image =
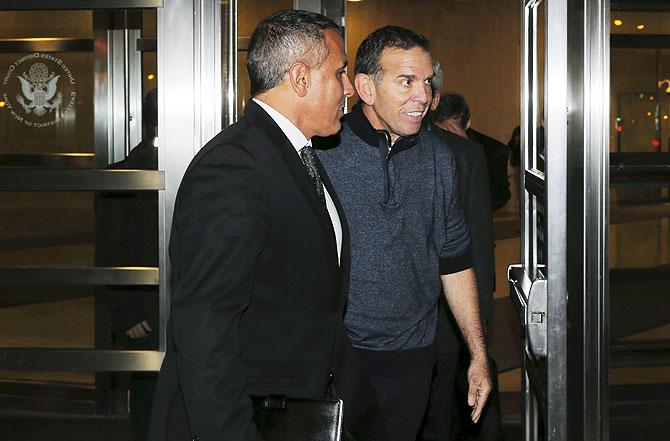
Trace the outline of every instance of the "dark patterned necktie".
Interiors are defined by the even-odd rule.
[[[313,149],[310,145],[307,145],[300,150],[300,156],[304,165],[308,172],[312,180],[316,190],[317,194],[323,203],[325,204],[325,198],[323,186],[321,179],[316,166],[316,156]]]

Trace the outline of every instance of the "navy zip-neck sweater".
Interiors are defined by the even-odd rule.
[[[391,149],[389,132],[374,130],[358,104],[344,119],[338,145],[333,148],[317,151],[342,203],[349,224],[352,254],[349,292],[345,321],[352,344],[359,348],[384,351],[413,349],[430,345],[435,337],[437,299],[441,292],[440,274],[449,274],[473,267],[469,244],[469,234],[458,198],[456,167],[452,153],[431,133],[422,129],[416,136],[398,139]]]

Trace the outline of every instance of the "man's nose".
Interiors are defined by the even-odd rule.
[[[432,98],[432,90],[431,86],[421,83],[422,84],[417,84],[415,94],[414,100],[423,104],[426,104],[430,102]]]
[[[345,97],[349,97],[353,96],[354,92],[354,88],[348,76],[348,75],[345,74],[343,83],[344,89],[344,93]]]

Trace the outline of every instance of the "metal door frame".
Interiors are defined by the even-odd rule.
[[[575,440],[606,440],[608,436],[608,379],[607,375],[608,327],[608,183],[609,137],[608,131],[609,105],[609,0],[522,0],[522,9],[522,120],[521,191],[523,198],[521,250],[522,262],[509,269],[511,293],[524,329],[523,347],[522,390],[524,397],[524,440],[570,441]],[[544,2],[545,34],[544,120],[546,136],[544,170],[538,170],[535,162],[539,121],[537,62],[537,6]],[[539,264],[537,248],[538,208],[544,199],[545,205],[546,268]]]

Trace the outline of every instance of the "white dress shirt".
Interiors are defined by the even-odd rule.
[[[300,157],[300,150],[307,145],[311,146],[311,140],[308,140],[296,126],[282,114],[267,104],[255,98],[252,100],[264,109],[279,127],[289,140],[295,149],[299,159],[302,161]],[[335,235],[339,262],[341,254],[342,240],[342,233],[341,222],[332,198],[324,184],[324,192],[327,209]]]

